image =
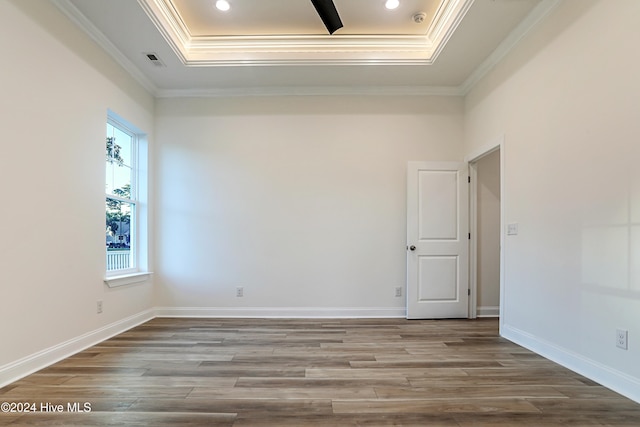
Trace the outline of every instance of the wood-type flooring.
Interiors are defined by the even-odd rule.
[[[640,405],[498,336],[497,319],[431,321],[395,319],[191,319],[157,318],[0,389],[0,402],[23,412],[0,412],[0,425],[123,426],[533,426],[640,426]],[[26,404],[37,411],[24,412]]]

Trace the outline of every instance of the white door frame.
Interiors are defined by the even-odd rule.
[[[471,295],[469,302],[469,318],[477,318],[477,274],[478,242],[477,237],[478,233],[477,220],[477,163],[480,159],[500,149],[500,305],[499,324],[501,333],[503,326],[505,305],[504,272],[504,241],[505,235],[504,214],[505,198],[504,194],[505,180],[505,139],[504,135],[500,135],[490,143],[481,147],[465,157],[465,161],[469,163],[469,171],[471,179],[470,196],[470,223],[471,241],[469,257],[469,284]]]

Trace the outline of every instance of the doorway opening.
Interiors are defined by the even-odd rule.
[[[503,245],[504,167],[504,138],[502,137],[477,152],[468,158],[471,182],[470,191],[470,230],[472,236],[470,250],[470,259],[469,282],[471,293],[469,301],[469,318],[486,317],[503,317],[503,299],[504,295],[503,282],[504,273],[503,268],[504,263],[502,249]]]

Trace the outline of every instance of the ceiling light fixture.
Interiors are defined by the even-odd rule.
[[[399,5],[399,0],[387,0],[385,4],[385,6],[386,8],[391,10],[396,9]]]
[[[228,1],[224,0],[217,0],[215,6],[216,4],[216,8],[221,11],[227,11],[230,9],[230,5]]]

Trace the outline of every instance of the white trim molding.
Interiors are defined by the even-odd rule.
[[[30,355],[13,362],[0,367],[0,388],[57,362],[73,355],[101,342],[148,321],[155,318],[153,308],[110,324],[98,329],[61,343]]]
[[[115,276],[110,276],[105,278],[104,282],[107,286],[111,288],[145,282],[151,276],[152,272],[138,272],[130,274]]]
[[[498,306],[478,306],[476,316],[482,318],[495,317],[499,317],[500,313],[500,307]]]
[[[129,58],[125,55],[83,14],[78,9],[70,0],[51,0],[59,8],[62,13],[82,30],[108,54],[122,67],[146,90],[151,94],[155,95],[158,89],[152,81],[137,67],[133,63]]]
[[[598,383],[640,404],[640,378],[636,378],[576,353],[509,325],[503,325],[501,335],[505,338],[542,356]]]
[[[406,318],[406,308],[371,308],[313,307],[211,307],[156,307],[156,317],[182,317],[205,318],[219,318],[223,317],[236,318]]]
[[[140,5],[166,41],[185,66],[266,65],[310,65],[405,64],[432,64],[436,59],[475,0],[442,0],[433,20],[424,34],[411,35],[405,34],[373,35],[279,35],[265,36],[196,35],[192,34],[186,22],[174,0],[137,0]]]
[[[462,96],[468,94],[471,89],[509,53],[514,49],[521,40],[560,4],[561,0],[542,0],[533,10],[499,45],[474,71],[459,87]]]
[[[470,275],[469,288],[471,292],[469,318],[484,317],[500,317],[500,328],[502,328],[503,319],[501,309],[505,306],[504,295],[505,291],[504,286],[504,279],[505,275],[504,270],[504,252],[505,244],[503,227],[504,229],[505,183],[506,179],[505,162],[505,135],[501,134],[495,138],[489,143],[478,148],[473,151],[465,157],[465,162],[469,163],[469,175],[471,179],[470,198],[470,231],[472,236],[478,236],[477,215],[477,162],[484,157],[500,149],[500,249],[500,254],[499,258],[500,266],[500,306],[496,307],[477,307],[477,259],[478,255],[477,238],[472,239],[470,245]]]
[[[208,98],[280,96],[455,96],[463,96],[459,88],[455,86],[402,86],[396,85],[394,86],[286,86],[270,87],[266,86],[254,87],[235,87],[208,89],[204,88],[188,89],[161,89],[155,94],[157,98]]]

